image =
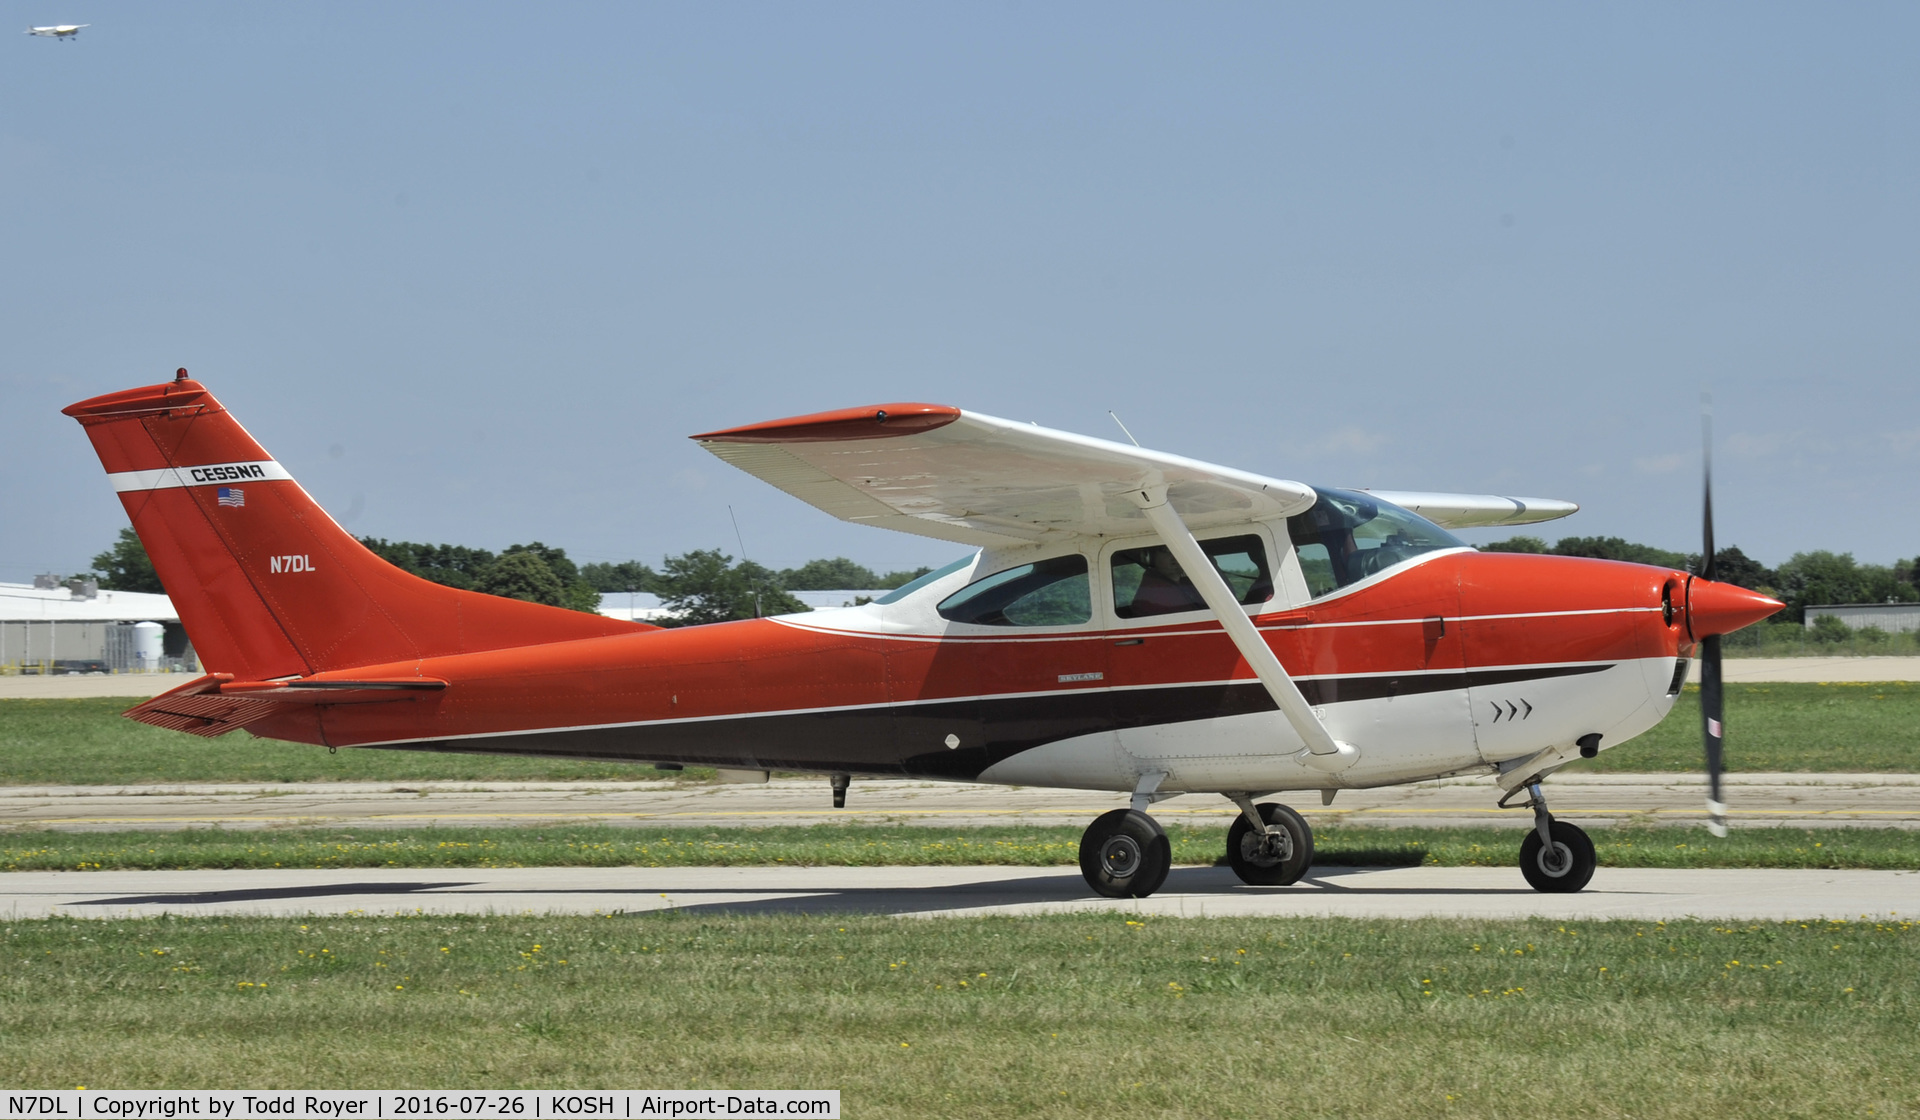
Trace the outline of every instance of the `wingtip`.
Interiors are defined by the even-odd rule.
[[[693,435],[687,438],[701,442],[758,443],[802,443],[837,442],[906,436],[942,427],[960,418],[962,411],[954,406],[914,402],[902,402],[831,411],[768,421]]]

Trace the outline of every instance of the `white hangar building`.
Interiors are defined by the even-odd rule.
[[[1848,626],[1855,629],[1874,627],[1888,633],[1920,631],[1920,603],[1898,602],[1899,603],[1866,604],[1811,605],[1805,608],[1804,616],[1806,625],[1810,630],[1819,617],[1830,616],[1838,618]]]
[[[13,673],[160,671],[166,669],[195,669],[198,665],[167,595],[98,589],[93,580],[60,581],[54,576],[41,576],[32,585],[0,582],[0,672]]]

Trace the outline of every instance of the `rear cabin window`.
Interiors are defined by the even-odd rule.
[[[1119,618],[1128,619],[1205,609],[1206,604],[1166,545],[1117,551],[1110,560],[1115,612]],[[1273,585],[1262,540],[1255,534],[1198,542],[1241,605],[1261,604],[1273,596]]]
[[[1032,627],[1077,625],[1090,621],[1092,615],[1088,563],[1084,556],[1076,554],[1056,557],[1007,569],[979,579],[942,601],[937,608],[939,615],[950,621],[974,625]]]
[[[1308,512],[1289,518],[1287,524],[1310,594],[1316,598],[1395,566],[1415,556],[1440,549],[1466,547],[1464,543],[1436,525],[1407,510],[1360,493],[1317,487],[1319,499]]]

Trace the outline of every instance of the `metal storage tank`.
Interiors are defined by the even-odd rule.
[[[152,621],[142,621],[134,624],[133,667],[135,671],[147,672],[156,671],[163,665],[164,628],[160,623]]]

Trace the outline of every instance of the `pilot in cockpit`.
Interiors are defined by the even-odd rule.
[[[1131,600],[1131,617],[1174,613],[1204,608],[1204,601],[1168,548],[1157,546],[1139,551],[1145,554],[1145,570]]]

